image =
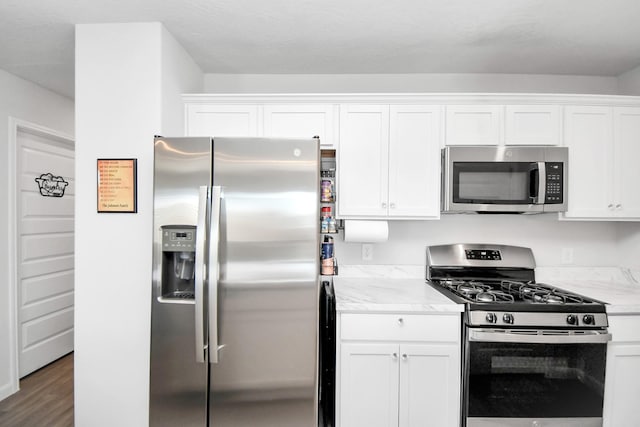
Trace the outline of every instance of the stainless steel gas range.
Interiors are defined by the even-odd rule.
[[[463,335],[463,357],[462,418],[464,426],[545,427],[555,426],[570,427],[602,426],[602,416],[607,342],[611,340],[604,303],[535,281],[535,261],[530,248],[501,245],[477,244],[454,244],[427,247],[427,282],[453,300],[465,304]]]

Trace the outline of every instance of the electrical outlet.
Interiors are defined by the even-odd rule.
[[[373,258],[373,246],[372,244],[368,244],[364,243],[366,244],[362,244],[362,260],[367,261],[371,261]]]
[[[573,262],[574,253],[573,252],[573,248],[562,248],[561,257],[562,264],[572,264]]]

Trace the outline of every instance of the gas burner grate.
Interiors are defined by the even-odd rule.
[[[515,301],[514,296],[508,293],[498,290],[487,290],[489,291],[482,292],[475,295],[474,301],[482,303],[483,302],[490,302],[511,303]]]
[[[524,301],[528,300],[535,303],[548,304],[583,303],[584,299],[580,296],[542,284],[529,282],[502,281],[500,286],[502,290],[512,295],[516,295]]]

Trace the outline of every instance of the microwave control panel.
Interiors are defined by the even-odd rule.
[[[546,162],[546,190],[544,203],[551,204],[563,204],[563,178],[564,174],[562,162]]]

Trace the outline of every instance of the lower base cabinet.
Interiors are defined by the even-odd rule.
[[[639,410],[640,398],[640,316],[613,316],[609,315],[609,330],[612,335],[613,339],[608,346],[605,386],[605,398],[603,412],[603,427],[635,427],[640,426],[640,414]]]
[[[459,316],[420,316],[362,315],[364,317],[373,316],[372,327],[385,316],[389,316],[389,323],[397,323],[400,341],[387,341],[392,330],[379,329],[385,341],[375,342],[369,338],[375,338],[375,331],[362,333],[367,339],[359,342],[350,327],[349,339],[338,341],[339,363],[337,386],[337,415],[336,426],[341,427],[437,427],[460,426],[460,320]],[[443,340],[441,332],[433,341],[427,341],[431,328],[421,331],[423,324],[419,316],[438,324],[449,322],[449,327],[445,329],[453,333]],[[360,328],[366,325],[367,321],[359,321]]]

